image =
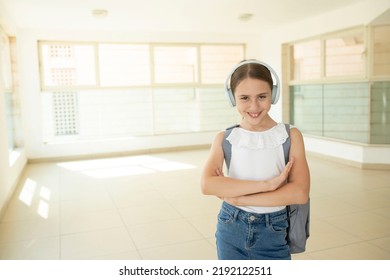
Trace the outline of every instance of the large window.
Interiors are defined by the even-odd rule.
[[[289,85],[287,98],[290,102],[290,122],[300,128],[304,133],[321,136],[364,143],[381,144],[390,144],[390,90],[389,84],[390,78],[390,42],[389,38],[390,26],[374,26],[366,28],[359,28],[333,34],[329,34],[305,41],[285,45],[284,48],[288,53],[283,64],[290,69],[288,80]]]
[[[39,43],[41,62],[42,105],[44,141],[48,142],[102,138],[129,137],[219,130],[237,122],[237,116],[234,109],[229,107],[223,92],[223,84],[230,69],[244,58],[245,45],[239,44],[160,44],[97,43],[51,42],[43,41]]]

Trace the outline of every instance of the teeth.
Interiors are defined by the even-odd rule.
[[[247,113],[253,118],[257,118],[259,115],[259,113]]]

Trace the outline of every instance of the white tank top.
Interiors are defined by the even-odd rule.
[[[232,144],[232,153],[228,176],[233,178],[245,180],[269,180],[279,175],[285,167],[285,161],[283,149],[283,144],[289,136],[283,123],[280,123],[270,129],[262,132],[249,131],[239,127],[233,129],[227,139]],[[240,206],[239,208],[245,211],[255,213],[268,213],[283,210],[285,206],[270,207],[250,206]]]

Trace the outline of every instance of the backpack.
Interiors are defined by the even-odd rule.
[[[307,203],[303,204],[296,204],[287,206],[288,225],[287,232],[287,244],[289,245],[291,254],[300,253],[304,252],[306,247],[306,242],[310,235],[310,198]],[[222,146],[224,153],[225,162],[228,170],[230,166],[231,157],[232,153],[231,144],[227,139],[231,132],[234,128],[239,127],[239,125],[235,125],[226,129]],[[285,156],[285,163],[287,164],[289,157],[289,152],[291,143],[290,134],[290,125],[285,123],[286,130],[289,136],[283,144],[284,158]]]

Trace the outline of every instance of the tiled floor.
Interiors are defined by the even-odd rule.
[[[200,193],[200,172],[209,151],[199,150],[72,162],[32,164],[28,166],[11,203],[0,224],[0,259],[205,259],[216,259],[214,234],[217,214],[221,202],[217,198],[204,196]],[[312,181],[311,194],[311,235],[306,253],[292,256],[295,259],[390,259],[390,171],[362,170],[309,156]]]

